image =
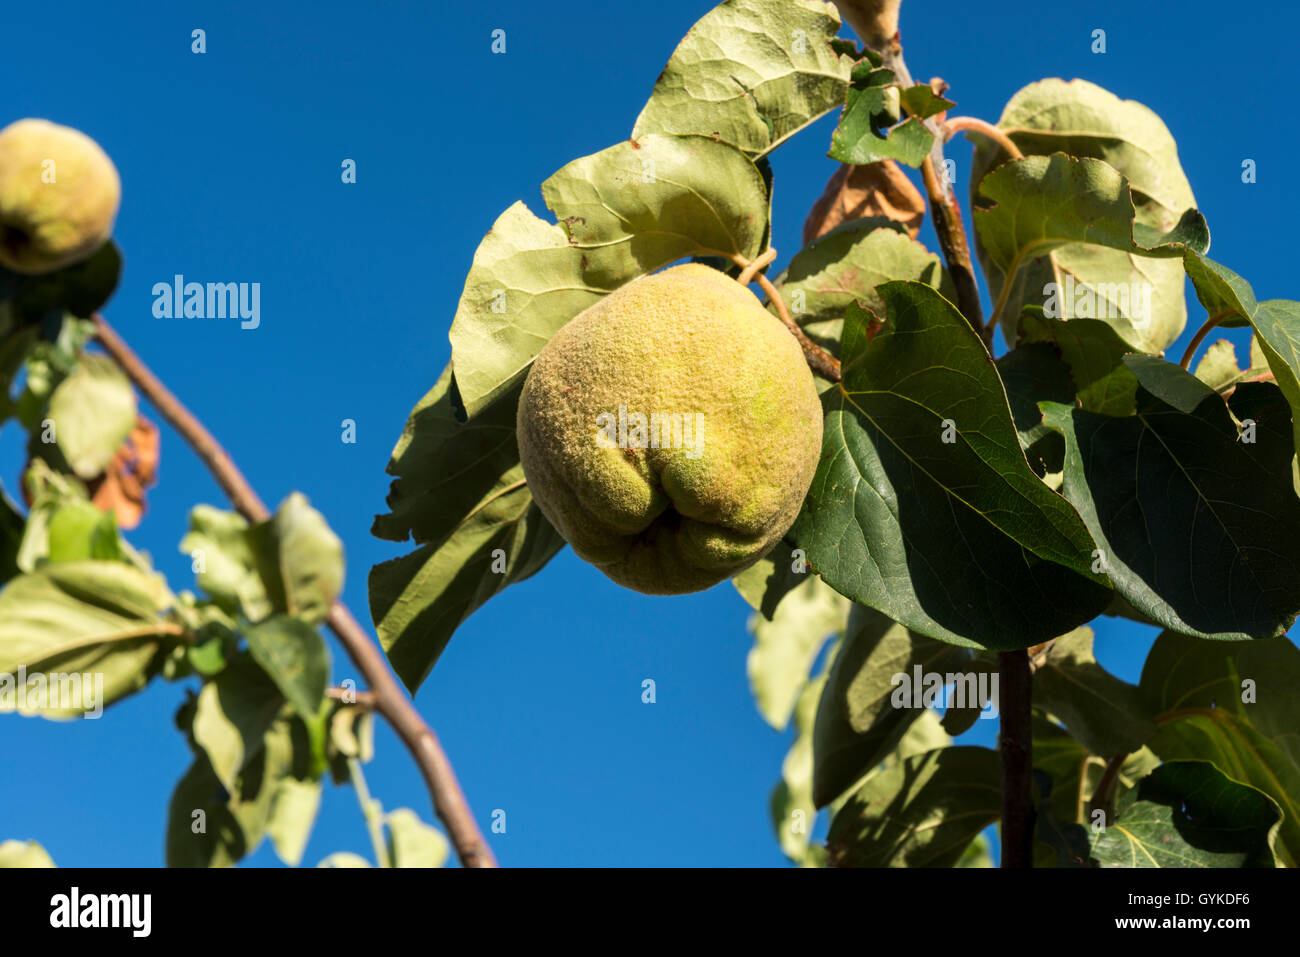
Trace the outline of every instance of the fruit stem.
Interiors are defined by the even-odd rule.
[[[384,655],[343,602],[335,600],[326,621],[368,683],[374,696],[374,708],[389,722],[413,756],[424,777],[437,815],[444,825],[463,867],[497,867],[496,860],[482,835],[450,763],[437,738],[395,679]],[[251,522],[264,522],[271,514],[235,463],[208,430],[155,375],[98,312],[91,317],[98,341],[147,399],[197,453],[239,513]]]
[[[770,248],[752,262],[737,254],[731,254],[730,259],[742,268],[741,279],[749,277],[758,283],[777,311],[779,318],[799,343],[809,366],[816,374],[833,383],[841,382],[841,366],[837,359],[811,341],[791,316],[779,292],[769,279],[756,270],[775,258],[776,252]]]
[[[777,251],[772,246],[743,268],[737,280],[742,285],[748,285],[763,268],[776,259]]]

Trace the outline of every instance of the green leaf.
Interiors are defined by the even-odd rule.
[[[1158,116],[1140,103],[1123,100],[1087,81],[1047,79],[1022,89],[1009,102],[998,124],[1027,156],[1046,156],[1057,152],[1104,161],[1130,181],[1136,221],[1160,231],[1172,230],[1184,212],[1197,204],[1178,160],[1175,140]],[[1117,313],[1128,314],[1113,293],[1117,286],[1148,284],[1151,291],[1151,311],[1140,329],[1114,316],[1111,320],[1131,344],[1142,351],[1159,352],[1177,337],[1185,322],[1184,279],[1171,263],[1139,258],[1125,251],[1071,244],[1029,264],[1015,281],[1001,319],[1009,342],[1015,342],[1015,318],[1022,304],[1042,303],[1044,285],[1069,279],[1095,295],[1079,305],[1114,306]],[[976,144],[971,173],[973,198],[985,174],[1007,156],[998,145],[978,134],[968,134]],[[1076,296],[1068,296],[1060,316],[1071,320],[1088,312],[1076,310]],[[992,289],[996,276],[976,242]]]
[[[1009,405],[1021,446],[1031,467],[1041,477],[1060,472],[1063,455],[1063,443],[1060,435],[1046,426],[1038,403],[1042,401],[1073,402],[1075,391],[1069,368],[1062,360],[1059,350],[1047,343],[1027,343],[1022,340],[1016,347],[994,361],[1006,391]]]
[[[1212,316],[1225,314],[1230,318],[1220,324],[1231,326],[1247,322],[1255,329],[1251,353],[1257,346],[1291,408],[1297,447],[1300,447],[1300,302],[1278,299],[1257,303],[1249,283],[1225,267],[1190,251],[1184,257],[1184,264],[1201,303]],[[1257,358],[1252,354],[1252,366],[1258,365]]]
[[[1243,371],[1238,367],[1233,343],[1225,339],[1220,339],[1211,344],[1193,371],[1197,378],[1204,382],[1217,392],[1222,392],[1229,386],[1244,378]]]
[[[926,674],[975,674],[989,669],[990,665],[970,650],[913,633],[870,608],[855,604],[850,611],[844,640],[829,672],[825,692],[820,696],[813,738],[814,765],[812,795],[816,807],[824,807],[887,757],[916,720],[926,712],[926,704],[938,705],[938,701],[915,700],[903,707],[895,674],[912,679],[918,666]]]
[[[1164,631],[1156,641],[1145,662],[1140,685],[1160,729],[1149,745],[1162,760],[1209,760],[1227,776],[1267,793],[1284,813],[1275,849],[1284,866],[1300,865],[1300,730],[1300,707],[1294,691],[1300,684],[1300,651],[1285,636],[1240,643],[1209,642]]]
[[[1093,841],[1092,854],[1101,867],[1274,867],[1270,844],[1271,835],[1282,816],[1276,804],[1264,793],[1230,779],[1207,761],[1175,761],[1162,764],[1121,799],[1116,823],[1104,829]]]
[[[861,310],[846,319],[842,383],[822,397],[826,414],[822,460],[793,533],[817,573],[844,596],[877,609],[913,631],[954,643],[1000,650],[1028,647],[1071,629],[1099,614],[1111,597],[1104,577],[1091,570],[1093,542],[1075,510],[1041,482],[1025,460],[1001,381],[981,340],[954,306],[929,287],[918,283],[889,283],[878,287],[890,311],[883,329],[867,343]]]
[[[70,375],[55,388],[49,399],[47,417],[52,422],[58,448],[75,474],[84,479],[91,479],[103,472],[137,421],[136,400],[130,382],[110,358],[86,354]]]
[[[258,622],[279,611],[315,624],[324,620],[342,588],[344,571],[342,544],[323,518],[299,492],[288,495],[268,521],[251,526],[239,515],[200,505],[191,511],[189,532],[179,546],[182,552],[190,555],[198,572],[198,584],[229,614],[243,613],[250,621]]]
[[[196,569],[198,586],[231,615],[241,613],[252,621],[261,620],[272,613],[273,608],[264,583],[258,570],[256,552],[247,521],[238,513],[200,504],[190,511],[189,531],[180,544],[180,551],[188,556]]]
[[[72,502],[56,509],[49,518],[48,531],[48,561],[52,563],[85,559],[120,561],[123,555],[114,513],[103,512],[88,502]]]
[[[389,831],[389,854],[395,868],[437,868],[443,866],[448,856],[449,845],[446,839],[436,828],[424,823],[414,811],[406,808],[399,808],[386,814],[384,819]]]
[[[954,867],[976,836],[1000,817],[1000,768],[998,752],[985,748],[963,746],[937,749],[908,757],[896,765],[871,776],[833,818],[827,842],[830,861],[834,866],[867,867]]]
[[[777,281],[777,287],[793,318],[816,343],[839,355],[844,312],[853,301],[883,316],[886,307],[875,287],[890,280],[917,280],[938,289],[950,302],[957,298],[949,275],[942,268],[939,258],[906,234],[901,225],[886,219],[853,220],[818,238],[796,254],[784,275]]]
[[[1034,83],[1017,92],[1007,105],[997,125],[1027,155],[1048,155],[1057,152],[1103,160],[1130,180],[1139,207],[1149,225],[1169,230],[1186,210],[1196,205],[1189,183],[1179,163],[1175,140],[1159,116],[1138,101],[1124,100],[1088,81],[1051,78]],[[972,185],[976,185],[986,171],[1005,156],[999,147],[976,133],[977,148],[972,168]]]
[[[323,516],[309,505],[307,498],[294,491],[283,501],[269,521],[255,526],[251,532],[263,579],[267,584],[276,609],[313,624],[323,621],[343,587],[344,563],[342,542],[329,527]]]
[[[305,721],[311,721],[319,711],[324,698],[330,671],[330,657],[324,640],[315,628],[298,618],[285,615],[276,615],[257,624],[246,627],[243,631],[253,658],[271,678]]]
[[[1087,804],[1094,792],[1104,767],[1104,761],[1090,753],[1088,749],[1066,730],[1036,710],[1032,717],[1032,752],[1034,769],[1039,779],[1040,788],[1046,798],[1047,809],[1061,822],[1078,823],[1083,820]],[[1037,692],[1037,672],[1033,691]],[[1041,782],[1044,775],[1051,785]]]
[[[750,686],[760,713],[773,728],[783,730],[787,724],[817,656],[826,641],[842,632],[850,603],[815,576],[805,576],[805,581],[781,600],[771,621],[758,614],[751,617],[750,627],[755,643],[748,656],[747,669]]]
[[[0,483],[0,587],[22,570],[18,560],[19,553],[24,535],[26,520],[17,506],[4,490],[3,483]]]
[[[40,844],[35,841],[6,840],[0,843],[0,868],[52,868],[56,866],[50,856]]]
[[[348,782],[351,777],[348,760],[354,758],[363,763],[369,762],[374,756],[374,720],[372,710],[358,705],[334,702],[334,711],[329,717],[326,755],[331,775],[336,784]]]
[[[412,412],[387,468],[396,477],[387,500],[391,513],[376,517],[372,532],[380,537],[403,542],[409,537],[422,546],[408,555],[372,567],[369,578],[370,609],[381,641],[397,674],[412,691],[419,687],[446,646],[453,632],[470,614],[500,590],[537,572],[565,543],[534,504],[525,482],[514,435],[517,388],[466,423],[459,409],[450,367]]]
[[[733,585],[748,604],[765,618],[771,620],[783,598],[807,580],[808,567],[801,553],[796,556],[796,551],[784,540],[780,540],[768,554],[732,579]]]
[[[1287,405],[1274,387],[1262,384],[1241,384],[1230,401],[1234,416],[1256,420],[1256,442],[1242,441],[1222,398],[1186,371],[1154,357],[1130,356],[1125,360],[1140,382],[1136,416],[1112,417],[1044,403],[1045,420],[1064,435],[1067,447],[1063,493],[1083,517],[1100,550],[1099,556],[1121,596],[1142,614],[1165,627],[1199,637],[1237,639],[1279,634],[1288,628],[1300,610],[1300,503],[1291,487],[1290,464],[1293,453]]]
[[[843,104],[852,64],[851,58],[838,52],[831,44],[841,23],[834,6],[813,0],[725,0],[696,22],[677,47],[655,85],[651,98],[636,121],[632,136],[637,140],[650,133],[710,135],[757,158],[768,152],[819,117]]]
[[[67,310],[77,316],[87,318],[104,305],[117,287],[122,266],[121,252],[111,239],[86,259],[57,271],[33,276],[12,274],[0,267],[0,301],[11,297],[15,314],[24,322],[37,323],[50,312]],[[6,280],[11,280],[7,297],[5,293]]]
[[[15,327],[13,320],[6,315],[6,303],[0,294],[0,424],[16,412],[17,407],[11,396],[14,380],[28,358],[39,338],[39,329],[33,326]]]
[[[745,153],[706,137],[650,134],[569,163],[542,184],[543,198],[563,226],[546,224],[518,203],[500,217],[476,252],[450,333],[453,363],[465,413],[472,419],[518,383],[549,338],[577,314],[623,284],[685,257],[705,255],[756,257],[762,250],[767,228],[768,193],[762,175]]]
[[[302,781],[292,777],[285,777],[278,782],[272,797],[267,830],[277,854],[283,862],[292,867],[299,866],[317,816],[321,797],[321,783],[317,781]]]
[[[943,112],[953,107],[957,104],[937,94],[928,84],[918,83],[901,91],[900,98],[902,109],[909,115],[925,119]]]
[[[892,71],[878,67],[868,58],[854,66],[843,112],[832,138],[830,157],[849,164],[862,165],[886,159],[891,159],[918,168],[929,153],[934,137],[918,117],[911,116],[901,122],[902,96]]]
[[[300,722],[296,729],[288,720],[278,720],[264,733],[261,746],[248,755],[231,791],[226,789],[216,776],[204,753],[200,753],[174,790],[169,808],[166,838],[166,862],[168,867],[224,867],[233,865],[257,849],[266,834],[279,785],[287,777],[306,780],[305,765],[309,760]]]
[[[324,859],[316,866],[320,868],[368,868],[372,865],[364,858],[351,852],[335,852]]]
[[[1044,344],[1057,348],[1061,359],[1069,369],[1075,395],[1069,399],[1047,399],[1068,404],[1076,398],[1080,407],[1088,411],[1117,416],[1130,415],[1134,413],[1137,380],[1122,358],[1133,351],[1119,336],[1111,325],[1101,320],[1084,318],[1066,320],[1046,317],[1041,307],[1027,306],[1023,309],[1017,345]]]
[[[885,770],[896,767],[908,758],[938,749],[949,747],[952,743],[952,738],[945,730],[937,712],[929,708],[922,708],[917,718],[907,729],[892,752],[881,762],[880,769]]]
[[[203,750],[218,781],[229,791],[234,791],[238,777],[250,756],[256,755],[263,746],[263,737],[279,714],[285,699],[262,670],[246,656],[233,661],[216,679],[204,683],[197,697],[190,731],[196,746]]]
[[[1109,758],[1138,750],[1155,732],[1155,726],[1139,688],[1116,677],[1100,666],[1093,653],[1093,631],[1083,627],[1057,638],[1033,677],[1033,703],[1035,707],[1050,712],[1063,722],[1072,736],[1091,752]]]
[[[782,763],[781,779],[772,792],[769,803],[775,833],[783,853],[795,863],[806,866],[815,862],[811,850],[811,835],[819,809],[813,799],[812,788],[814,762],[813,753],[814,723],[828,675],[826,670],[803,686],[794,709],[795,739]],[[827,657],[833,663],[835,652],[834,647]]]
[[[1128,181],[1104,161],[1058,154],[1028,157],[1003,164],[982,179],[973,215],[983,264],[995,302],[994,315],[1000,318],[1009,341],[1013,341],[1023,304],[1042,304],[1048,316],[1070,319],[1074,317],[1104,319],[1132,349],[1159,353],[1180,334],[1185,318],[1180,279],[1171,262],[1162,267],[1157,260],[1179,258],[1187,248],[1202,252],[1209,246],[1209,231],[1201,214],[1192,208],[1169,228],[1156,227],[1138,220]],[[1021,276],[1021,268],[1055,252],[1055,260],[1045,260]]]
[[[171,599],[160,580],[119,562],[69,561],[14,578],[0,593],[0,676],[10,677],[26,668],[29,694],[35,689],[30,680],[39,673],[44,675],[49,695],[59,690],[58,705],[38,699],[31,709],[14,697],[21,690],[0,679],[0,710],[36,711],[48,717],[67,717],[95,710],[143,687],[152,675],[151,665],[160,649],[177,640],[184,630],[162,617]]]

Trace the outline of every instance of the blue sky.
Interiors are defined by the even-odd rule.
[[[347,603],[368,622],[367,570],[404,550],[368,534],[388,487],[384,464],[410,410],[448,361],[447,331],[474,249],[497,215],[518,198],[544,216],[538,184],[561,165],[624,139],[677,40],[711,3],[663,0],[650,6],[602,3],[325,3],[173,3],[4,5],[0,124],[39,115],[84,130],[104,145],[122,173],[124,200],[116,234],[127,264],[106,316],[219,438],[269,504],[298,489],[327,517],[348,548]],[[416,700],[443,740],[482,826],[501,808],[508,828],[492,842],[504,865],[780,865],[766,804],[789,739],[768,729],[753,706],[745,678],[747,608],[728,583],[693,597],[651,598],[620,589],[566,551],[537,577],[500,595],[462,627]],[[1296,10],[1234,24],[1230,57],[1224,53],[1221,3],[972,4],[953,0],[907,0],[902,18],[907,60],[916,77],[944,76],[961,113],[996,120],[1012,93],[1042,76],[1083,77],[1154,108],[1168,123],[1214,240],[1210,255],[1252,280],[1259,298],[1300,297],[1287,255],[1297,132],[1278,118],[1279,91],[1292,88]],[[61,865],[160,865],[167,802],[190,757],[171,720],[183,691],[159,681],[97,720],[69,725],[9,717],[0,726],[6,769],[0,789],[0,838],[37,838]],[[175,434],[164,427],[161,475],[144,524],[130,536],[178,588],[193,587],[189,564],[177,551],[193,503],[225,504],[217,487]],[[802,218],[835,166],[825,155],[834,121],[826,118],[775,153],[774,242],[783,265],[798,248]],[[243,331],[232,321],[154,319],[151,286],[178,273],[199,281],[261,282],[261,328]],[[430,819],[427,794],[401,743],[381,726],[368,783],[385,807],[411,806]],[[370,853],[351,788],[328,788],[306,863],[339,849]],[[1102,620],[1097,648],[1103,664],[1134,681],[1154,631]],[[15,489],[23,439],[13,425],[0,431],[0,481]],[[964,196],[970,148],[959,140],[950,147]],[[207,30],[207,54],[190,53],[192,29]],[[641,704],[641,680],[657,681],[658,703]],[[1241,183],[1242,159],[1257,160],[1258,183]],[[358,183],[339,182],[343,159],[357,161]],[[1107,53],[1090,53],[1092,30],[1107,30]],[[507,53],[491,54],[491,31],[506,30]],[[339,441],[345,418],[357,421],[357,443]],[[992,722],[977,722],[975,743],[992,743]],[[353,672],[336,646],[335,679]],[[251,862],[277,863],[266,845]]]

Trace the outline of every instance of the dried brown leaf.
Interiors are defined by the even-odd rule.
[[[803,242],[807,245],[846,221],[869,217],[885,217],[903,224],[913,239],[918,236],[926,208],[923,197],[900,167],[892,160],[854,166],[842,164],[829,181],[822,195],[814,205],[804,225]]]
[[[158,428],[142,416],[138,416],[136,425],[116,453],[104,474],[89,483],[93,504],[102,511],[114,511],[119,528],[132,529],[138,526],[146,507],[146,489],[156,483],[160,452]]]

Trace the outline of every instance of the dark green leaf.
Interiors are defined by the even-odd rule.
[[[956,864],[977,834],[1000,817],[1000,764],[997,751],[976,747],[947,747],[908,757],[897,765],[872,775],[834,817],[826,842],[831,866],[870,867],[948,867]]]
[[[867,59],[854,67],[842,114],[833,136],[829,156],[842,162],[860,165],[887,159],[892,159],[914,167],[920,166],[933,144],[933,135],[916,116],[911,116],[901,122],[902,98],[893,73],[887,69],[878,69]]]
[[[1018,344],[1044,343],[1055,346],[1070,372],[1079,406],[1088,411],[1117,416],[1134,414],[1137,379],[1123,361],[1123,357],[1133,351],[1107,322],[1095,319],[1079,318],[1068,320],[1046,318],[1041,307],[1026,307],[1022,314]]]
[[[896,674],[912,679],[918,666],[925,674],[976,674],[989,671],[989,663],[972,651],[914,633],[870,609],[856,604],[850,611],[844,639],[819,702],[813,736],[814,769],[811,795],[817,808],[828,804],[887,757],[910,727],[925,712],[927,704],[938,706],[939,701],[928,702],[920,688],[910,702],[902,701]]]
[[[954,306],[929,287],[918,283],[889,283],[878,287],[890,311],[882,331],[867,343],[862,313],[846,319],[842,384],[822,397],[826,413],[822,459],[794,533],[816,572],[844,596],[878,609],[912,630],[950,642],[1002,650],[1027,647],[1080,625],[1102,611],[1111,596],[1104,577],[1091,570],[1093,543],[1074,508],[1040,482],[1025,460],[1001,381],[982,342]]]
[[[1123,681],[1102,668],[1093,654],[1093,630],[1084,627],[1057,638],[1043,662],[1035,672],[1033,683],[1033,704],[1062,721],[1072,736],[1092,753],[1108,758],[1136,751],[1156,732],[1154,722],[1138,687]]]
[[[1238,643],[1210,642],[1165,631],[1156,641],[1144,665],[1140,686],[1160,728],[1149,747],[1164,760],[1210,760],[1223,773],[1268,794],[1282,810],[1284,817],[1275,849],[1284,866],[1300,865],[1300,736],[1300,702],[1294,691],[1300,684],[1300,651],[1285,636]]]
[[[1060,472],[1063,455],[1063,444],[1060,435],[1046,426],[1038,405],[1039,401],[1071,402],[1074,398],[1074,387],[1068,366],[1063,363],[1058,349],[1047,343],[1027,343],[1022,340],[1017,346],[997,359],[995,363],[1005,388],[1014,423],[1027,459],[1036,474],[1040,476]]]
[[[105,304],[117,287],[122,266],[122,257],[115,243],[111,239],[85,260],[54,272],[33,276],[8,274],[12,279],[10,293],[15,313],[25,322],[37,323],[49,312],[66,310],[80,317],[88,318]],[[4,269],[0,266],[0,290],[4,288]],[[6,298],[1,290],[0,299]]]
[[[413,692],[423,681],[460,623],[501,589],[536,572],[565,544],[534,504],[523,477],[514,432],[518,390],[513,390],[466,423],[458,414],[450,367],[413,411],[387,469],[397,477],[387,498],[391,514],[376,517],[372,532],[380,537],[400,541],[412,538],[423,547],[403,557],[373,567],[369,579],[371,613],[381,642],[399,676]]]
[[[950,278],[937,256],[908,236],[900,224],[888,219],[872,218],[852,220],[815,240],[795,255],[786,271],[777,281],[778,290],[793,318],[812,339],[838,356],[844,312],[854,301],[883,316],[885,305],[875,289],[879,284],[892,280],[917,280],[938,289],[950,302],[957,298]]]
[[[1106,828],[1093,841],[1092,856],[1103,867],[1274,867],[1270,839],[1282,816],[1276,804],[1261,791],[1230,779],[1207,761],[1176,761],[1163,763],[1121,799],[1116,823]]]
[[[1234,410],[1251,405],[1257,423],[1255,442],[1242,441],[1222,398],[1186,371],[1153,357],[1130,356],[1125,360],[1140,382],[1134,416],[1117,418],[1045,403],[1046,422],[1064,433],[1067,447],[1063,492],[1086,521],[1117,591],[1140,612],[1166,627],[1202,637],[1237,639],[1279,634],[1291,625],[1300,609],[1300,503],[1291,486],[1290,465],[1293,452],[1288,409],[1279,392],[1267,385],[1240,385],[1232,400]]]
[[[1292,410],[1297,445],[1300,446],[1300,302],[1277,299],[1258,303],[1249,284],[1239,276],[1217,263],[1189,251],[1184,257],[1184,265],[1202,304],[1212,316],[1228,316],[1221,324],[1229,326],[1249,323],[1255,330],[1255,340]]]
[[[329,679],[330,665],[329,653],[323,639],[314,627],[295,617],[284,615],[277,615],[243,629],[252,657],[270,677],[305,721],[311,721],[320,709]]]

